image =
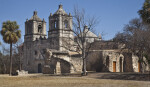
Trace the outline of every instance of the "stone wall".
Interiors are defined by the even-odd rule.
[[[124,64],[123,62],[124,67],[123,71],[126,72],[133,72],[133,66],[132,57],[132,53],[123,52],[125,53],[123,53],[124,57]]]
[[[87,57],[87,70],[90,71],[98,71],[96,72],[108,71],[108,70],[104,64],[103,65],[103,60],[102,55],[103,57],[102,52],[103,51],[90,51]]]
[[[105,72],[109,72],[107,71],[114,72],[114,66],[115,68],[115,72],[123,72],[123,68],[124,56],[121,54],[115,52],[115,50],[101,50],[97,51],[90,51],[88,56],[87,59],[87,70],[90,71]],[[116,62],[116,66],[113,65],[113,62]]]
[[[123,55],[116,52],[116,50],[103,50],[103,57],[104,61],[102,62],[109,68],[107,69],[111,72],[115,72],[113,71],[118,72],[123,72],[123,67],[124,57]],[[106,62],[106,61],[108,57],[109,62],[107,66]],[[116,64],[116,66],[114,66],[114,61]],[[116,70],[114,70],[114,67],[116,67]],[[121,68],[122,70],[120,70]]]
[[[82,70],[83,61],[81,57],[71,57],[70,63],[71,62],[72,63],[74,71],[77,72],[81,72]]]
[[[39,38],[39,40],[27,42],[24,42],[24,48],[23,53],[24,51],[23,58],[23,68],[24,70],[28,70],[30,74],[31,73],[38,73],[38,64],[41,64],[43,68],[44,64],[44,59],[43,61],[44,58],[42,54],[43,54],[44,49],[48,47],[48,44],[44,44],[47,43],[47,40],[40,40]]]
[[[136,56],[132,54],[132,61],[133,65],[132,63],[133,67],[133,71],[135,72],[139,72],[138,67],[139,69],[138,64],[139,58]],[[131,54],[130,53],[130,55],[131,55]]]

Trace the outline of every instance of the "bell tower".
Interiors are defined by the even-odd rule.
[[[70,44],[74,43],[72,42],[74,38],[74,36],[72,30],[72,17],[70,13],[68,14],[63,10],[63,6],[61,5],[60,4],[58,9],[54,14],[50,13],[49,20],[49,25],[48,38],[51,44],[51,48],[54,49],[61,50],[59,51],[64,51],[67,49],[64,47],[64,43]]]
[[[41,37],[43,38],[46,37],[46,23],[44,19],[42,21],[37,15],[37,11],[34,11],[33,13],[33,17],[32,15],[31,19],[27,20],[29,19],[26,20],[25,25],[25,34],[24,38],[25,42],[31,41],[35,41],[37,39]]]

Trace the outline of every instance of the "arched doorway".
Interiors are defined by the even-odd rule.
[[[42,73],[42,66],[40,62],[38,65],[38,73]]]
[[[122,65],[123,65],[122,62],[122,57],[120,57],[120,72],[123,72]]]

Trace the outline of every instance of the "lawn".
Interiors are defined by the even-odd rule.
[[[35,75],[21,76],[12,76],[4,75],[0,75],[0,87],[150,87],[150,82],[148,81],[136,81],[122,80],[118,80],[102,79],[98,79],[86,77],[77,77],[61,76],[55,76],[43,75],[35,74],[37,75],[33,74]]]

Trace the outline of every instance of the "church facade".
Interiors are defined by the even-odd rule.
[[[74,35],[72,31],[73,23],[73,18],[71,14],[67,14],[63,9],[62,4],[61,6],[60,4],[58,9],[54,14],[50,13],[49,20],[49,24],[48,37],[46,34],[46,23],[44,19],[40,19],[37,14],[37,11],[34,11],[33,16],[29,20],[27,19],[25,23],[25,29],[24,42],[22,46],[20,47],[21,49],[20,51],[23,64],[22,68],[30,73],[53,73],[51,74],[60,73],[68,73],[81,72],[82,70],[82,58],[79,56],[71,56],[75,54],[73,53],[72,53],[63,47],[64,41],[62,40],[66,39],[69,43],[70,47],[71,46],[75,44],[74,39],[75,39]],[[90,71],[99,71],[120,72],[124,72],[125,70],[125,62],[127,62],[124,54],[118,52],[119,48],[118,49],[119,45],[114,45],[118,47],[114,48],[113,47],[107,48],[103,47],[106,46],[113,46],[113,44],[109,44],[112,42],[109,42],[101,41],[101,38],[97,37],[96,35],[89,31],[89,35],[87,36],[91,37],[87,40],[88,42],[93,44],[93,48],[91,48],[90,52],[87,58],[87,69]],[[133,72],[139,72],[140,64],[138,67],[138,59],[137,57],[133,59],[132,58],[136,56],[131,56],[131,67],[134,69]],[[53,58],[48,59],[46,55],[46,53],[49,55],[53,54]],[[45,52],[48,48],[50,52]],[[94,55],[96,59],[94,59],[92,55]],[[104,44],[103,46],[101,45]]]
[[[57,11],[53,14],[51,13],[49,17],[49,27],[48,36],[47,38],[46,31],[46,23],[44,19],[43,20],[38,17],[37,12],[38,11],[34,11],[33,16],[29,20],[27,19],[25,23],[25,33],[23,46],[22,51],[22,57],[23,65],[23,69],[28,71],[31,73],[39,73],[43,72],[43,68],[45,64],[44,59],[45,61],[45,49],[51,49],[53,55],[58,58],[56,58],[51,61],[54,61],[50,64],[49,64],[53,72],[51,73],[62,72],[66,72],[64,71],[71,72],[75,72],[70,70],[72,69],[70,68],[74,67],[74,70],[77,71],[81,71],[82,63],[82,62],[81,58],[70,58],[70,55],[68,51],[62,46],[63,44],[63,40],[66,39],[74,39],[74,35],[72,31],[72,17],[70,13],[68,14],[63,10],[62,5],[59,5],[59,7]],[[74,40],[66,40],[70,43],[68,44],[74,44],[73,41]],[[67,65],[68,67],[69,65],[68,70],[65,70]],[[73,63],[71,62],[72,60],[73,62]],[[66,67],[63,67],[64,66]],[[60,68],[62,69],[59,69]]]

